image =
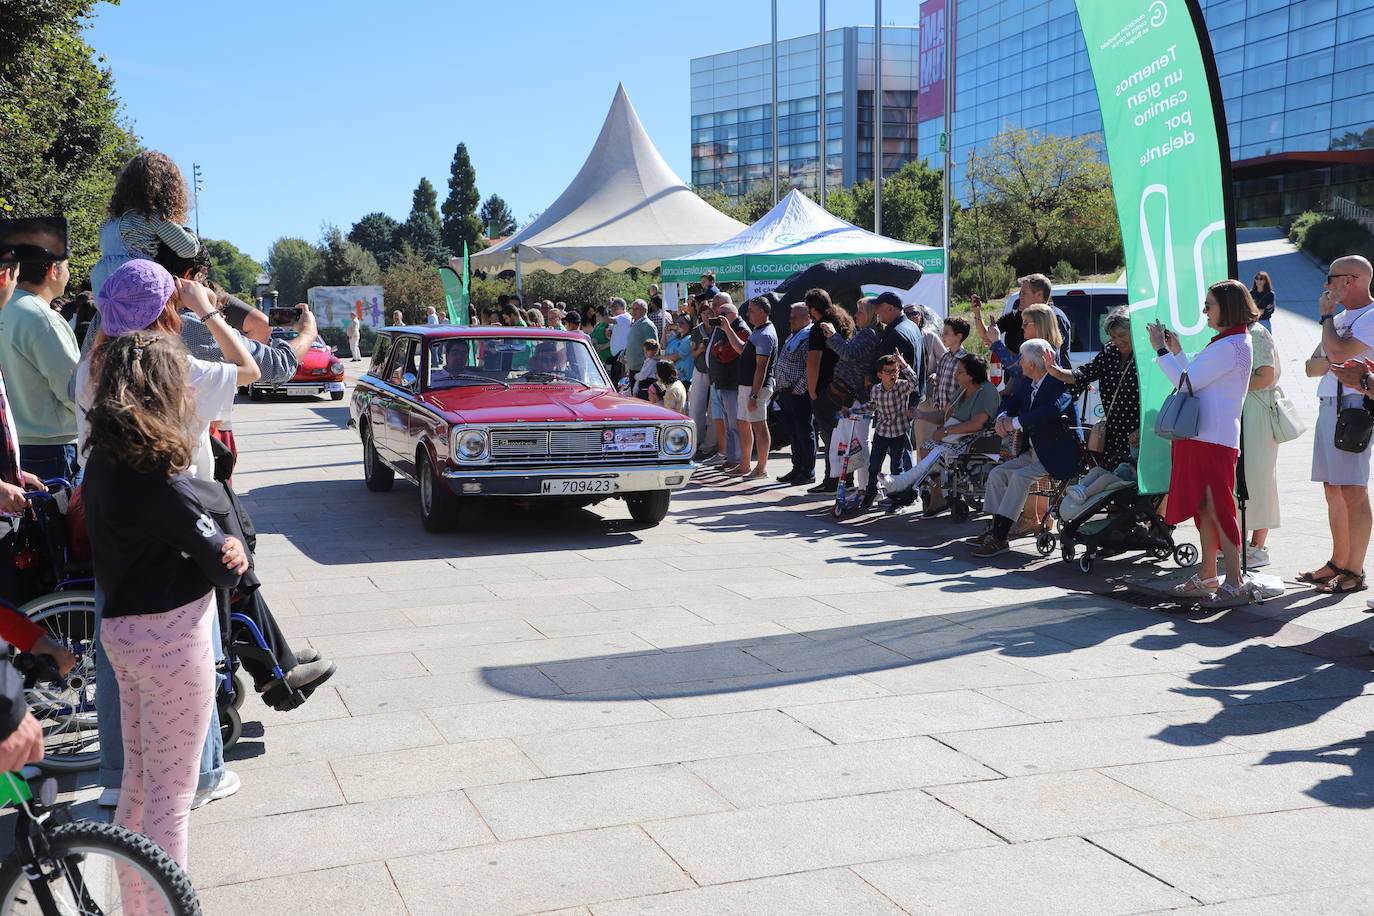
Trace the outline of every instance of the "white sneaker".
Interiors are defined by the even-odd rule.
[[[121,790],[118,788],[104,788],[97,801],[97,805],[101,807],[116,808],[119,802]]]
[[[222,772],[219,780],[214,786],[197,792],[193,801],[192,810],[197,809],[213,801],[228,797],[236,793],[242,786],[241,780],[234,771],[225,768]]]
[[[1250,568],[1258,568],[1270,565],[1271,562],[1269,553],[1266,548],[1253,545],[1248,545],[1246,549],[1246,565]]]

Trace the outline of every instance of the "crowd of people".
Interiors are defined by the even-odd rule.
[[[148,836],[186,866],[188,811],[238,791],[241,781],[225,764],[215,698],[224,650],[221,607],[249,614],[274,651],[279,670],[255,660],[239,659],[265,700],[283,690],[305,697],[333,674],[334,664],[311,649],[292,653],[251,578],[251,537],[220,511],[236,450],[231,416],[236,390],[258,380],[290,380],[318,334],[314,318],[303,305],[291,339],[273,338],[264,315],[207,280],[210,256],[187,222],[185,181],[175,164],[162,153],[146,150],[122,168],[100,233],[101,257],[75,309],[62,310],[71,272],[65,219],[6,220],[0,227],[0,541],[0,628],[20,599],[14,556],[26,492],[71,484],[89,538],[96,593],[95,677],[102,805],[115,807],[115,822]],[[43,757],[42,730],[25,709],[8,664],[1,664],[0,768],[11,769]],[[75,663],[69,652],[41,647],[64,673]]]
[[[626,379],[628,392],[667,403],[693,418],[698,431],[697,460],[725,475],[796,487],[823,498],[854,482],[854,469],[837,466],[832,440],[845,417],[862,416],[869,424],[859,508],[898,511],[921,501],[919,518],[939,517],[949,506],[937,451],[974,433],[999,438],[999,459],[982,493],[983,528],[967,541],[972,557],[990,558],[1011,550],[1011,542],[1046,529],[1046,492],[1098,468],[1134,482],[1140,456],[1141,392],[1130,313],[1122,307],[1101,319],[1101,349],[1081,365],[1072,365],[1070,318],[1054,304],[1052,283],[1040,273],[1021,278],[1013,308],[989,317],[975,296],[972,318],[944,318],[891,292],[860,298],[851,313],[818,288],[787,308],[787,328],[773,327],[778,304],[766,295],[738,305],[707,273],[681,311],[666,311],[655,290],[648,301],[615,299],[580,316],[549,301],[527,310],[512,296],[482,320],[585,330],[614,379]],[[1185,353],[1177,330],[1156,323],[1145,328],[1160,376],[1197,400],[1197,427],[1172,443],[1171,478],[1157,509],[1165,525],[1194,520],[1201,538],[1201,565],[1174,593],[1210,606],[1228,607],[1272,596],[1246,572],[1270,564],[1266,536],[1281,523],[1276,454],[1286,436],[1278,387],[1281,361],[1270,327],[1275,295],[1270,275],[1259,271],[1250,287],[1231,279],[1211,285],[1203,307],[1212,338],[1198,353]],[[1374,319],[1370,263],[1355,255],[1334,262],[1321,301],[1323,336],[1306,369],[1322,379],[1311,477],[1325,486],[1333,548],[1330,562],[1297,578],[1326,593],[1362,591],[1371,520],[1368,498],[1369,448],[1343,448],[1336,433],[1341,410],[1374,411]],[[770,416],[791,443],[789,468],[774,476],[769,474]],[[1096,389],[1102,418],[1091,423],[1079,415],[1078,402],[1091,387]],[[1236,499],[1238,465],[1244,474],[1244,531]],[[964,348],[972,334],[982,341],[993,362]],[[666,378],[675,390],[670,400],[657,393]]]

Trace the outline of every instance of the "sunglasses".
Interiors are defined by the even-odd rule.
[[[1346,277],[1353,278],[1357,276],[1352,274],[1344,273],[1337,274],[1333,273],[1329,273],[1326,277],[1326,282],[1328,283],[1337,278]]]

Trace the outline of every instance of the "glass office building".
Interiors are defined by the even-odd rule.
[[[781,191],[794,187],[813,192],[818,188],[820,162],[824,156],[827,187],[848,186],[874,175],[874,28],[846,27],[825,30],[826,76],[824,119],[820,114],[820,74],[817,33],[778,41],[778,136]],[[691,60],[692,185],[702,189],[718,189],[735,198],[743,195],[760,182],[772,182],[772,69],[769,43]],[[917,41],[915,28],[886,27],[882,30],[883,130],[882,169],[886,177],[916,156]],[[823,155],[820,124],[825,122]]]
[[[1241,223],[1268,223],[1320,206],[1331,193],[1368,206],[1374,199],[1374,0],[1202,0],[1222,87],[1232,155],[1238,218]],[[1073,0],[951,0],[955,8],[955,101],[952,119],[954,187],[961,200],[968,200],[965,176],[969,152],[984,148],[1003,127],[1013,125],[1061,135],[1101,134],[1102,128],[1089,63]],[[919,123],[917,145],[937,167],[942,117]]]

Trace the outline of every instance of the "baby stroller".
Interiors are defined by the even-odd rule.
[[[1173,538],[1174,527],[1166,524],[1158,511],[1163,495],[1141,495],[1135,483],[1102,468],[1095,468],[1066,490],[1056,513],[1061,521],[1058,539],[1062,560],[1072,563],[1080,545],[1084,551],[1077,559],[1079,569],[1085,573],[1091,572],[1095,559],[1135,551],[1144,552],[1158,561],[1172,557],[1181,568],[1193,565],[1198,559],[1198,549],[1191,543],[1177,544]],[[1042,533],[1036,544],[1042,555],[1048,556],[1055,549],[1055,535]]]
[[[216,483],[196,487],[207,510],[225,532],[241,540],[251,563],[236,588],[218,590],[217,600],[225,660],[218,665],[219,683],[216,698],[225,751],[232,747],[242,735],[242,721],[239,710],[249,691],[242,674],[247,671],[264,703],[280,712],[298,708],[334,671],[333,665],[306,687],[298,688],[289,685],[286,674],[300,662],[316,661],[318,654],[293,653],[260,591],[261,583],[251,565],[257,535],[248,514],[228,483],[235,462],[228,448],[213,438]]]

